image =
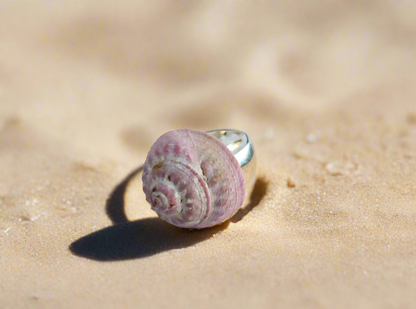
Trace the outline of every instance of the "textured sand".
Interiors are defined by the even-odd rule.
[[[0,10],[0,308],[333,308],[416,308],[416,5],[411,1],[216,1],[97,1],[2,1]],[[177,229],[158,220],[145,201],[136,169],[142,164],[153,141],[167,130],[183,127],[204,130],[227,127],[248,131],[256,146],[258,158],[258,179],[249,205],[223,226],[196,232]]]

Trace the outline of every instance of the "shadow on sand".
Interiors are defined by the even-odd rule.
[[[143,170],[141,166],[128,175],[125,179],[114,188],[107,201],[106,206],[106,212],[114,225],[95,232],[78,239],[69,246],[70,251],[75,255],[91,259],[102,261],[113,261],[147,257],[165,251],[175,249],[185,248],[210,238],[215,234],[227,228],[230,222],[236,223],[244,218],[254,207],[258,205],[263,197],[267,192],[267,183],[261,179],[257,179],[251,195],[250,203],[246,206],[238,211],[234,217],[222,224],[211,228],[199,230],[190,230],[178,228],[168,224],[158,218],[147,218],[134,221],[129,221],[125,213],[124,204],[125,206],[124,196],[128,185],[131,180]]]

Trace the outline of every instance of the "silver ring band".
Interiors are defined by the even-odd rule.
[[[250,188],[254,184],[256,172],[256,161],[254,148],[251,140],[247,134],[243,132],[238,130],[226,129],[215,130],[205,132],[221,140],[234,155],[243,171],[246,187],[246,188]]]

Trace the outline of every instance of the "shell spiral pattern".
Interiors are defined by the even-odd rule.
[[[143,167],[143,190],[149,203],[160,218],[173,225],[184,228],[193,228],[197,229],[209,227],[222,223],[234,215],[243,203],[245,196],[245,186],[243,173],[235,157],[220,140],[206,133],[187,129],[181,129],[168,132],[163,135],[154,143],[149,152]]]

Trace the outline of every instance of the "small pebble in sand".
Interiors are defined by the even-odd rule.
[[[22,215],[18,218],[19,223],[20,222],[31,221],[30,218],[30,216],[26,214],[24,214]]]
[[[292,188],[296,187],[296,184],[293,178],[291,177],[290,176],[287,180],[287,186],[290,188]]]
[[[315,143],[317,140],[317,138],[315,134],[311,133],[309,133],[306,137],[306,141],[309,143]]]
[[[9,227],[3,230],[0,230],[0,236],[6,236],[7,234],[11,229],[11,227]]]
[[[351,172],[357,168],[356,165],[350,162],[338,161],[335,160],[330,162],[325,165],[326,170],[328,171],[330,175],[334,176],[347,174]]]
[[[33,221],[31,222],[35,221],[41,217],[41,215],[40,214],[34,215],[25,214],[21,215],[18,219],[19,222],[28,222]]]

